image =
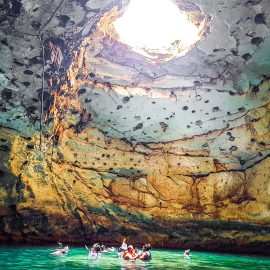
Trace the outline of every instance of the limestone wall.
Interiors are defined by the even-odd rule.
[[[90,241],[120,242],[123,236],[136,243],[149,241],[158,246],[175,247],[189,246],[210,249],[221,247],[225,249],[233,246],[239,250],[254,251],[262,250],[270,241],[269,211],[270,195],[270,182],[269,157],[248,169],[243,171],[221,169],[215,166],[213,159],[202,157],[188,157],[139,146],[133,148],[123,141],[106,137],[95,129],[87,129],[77,135],[71,130],[65,131],[61,144],[53,148],[48,146],[44,156],[38,151],[36,136],[29,140],[20,136],[12,130],[1,128],[1,169],[0,202],[1,208],[0,236],[1,240],[50,241],[60,240],[80,243]]]

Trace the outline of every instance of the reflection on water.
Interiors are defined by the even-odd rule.
[[[0,247],[0,269],[15,270],[29,270],[35,269],[52,270],[52,269],[63,270],[86,269],[101,270],[169,270],[173,269],[178,270],[234,270],[270,270],[270,258],[254,256],[245,256],[196,252],[191,252],[191,260],[185,260],[182,255],[183,251],[152,250],[152,255],[153,259],[149,262],[145,262],[137,260],[136,262],[125,261],[117,257],[115,253],[104,254],[98,259],[88,258],[88,251],[83,248],[70,248],[69,255],[60,257],[49,255],[52,249],[45,247]]]
[[[150,266],[150,262],[139,261],[133,262],[122,260],[121,264],[121,268],[119,269],[124,270],[146,270],[150,269],[149,266]]]

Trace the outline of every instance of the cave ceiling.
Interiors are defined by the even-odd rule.
[[[216,1],[205,0],[175,1],[179,9],[188,14],[192,20],[202,27],[200,40],[190,47],[185,55],[155,55],[152,59],[131,49],[129,45],[120,42],[113,28],[113,22],[124,13],[130,1],[119,1],[107,0],[101,1],[71,0],[53,1],[3,0],[0,12],[0,27],[1,53],[0,70],[1,100],[0,124],[27,133],[34,132],[38,127],[42,73],[44,68],[45,80],[44,107],[52,107],[50,98],[59,88],[67,92],[66,98],[76,91],[77,102],[84,113],[84,126],[98,128],[104,135],[125,140],[134,144],[177,143],[188,151],[199,150],[211,151],[212,156],[228,157],[232,152],[246,160],[254,156],[258,158],[269,154],[270,150],[265,138],[269,133],[268,119],[270,94],[270,6],[268,0],[238,0]],[[71,101],[64,117],[78,117]],[[259,133],[255,126],[261,119],[265,122]],[[262,136],[261,143],[255,142],[255,136]],[[44,67],[42,61],[42,44],[44,48]],[[29,124],[29,119],[37,124]]]

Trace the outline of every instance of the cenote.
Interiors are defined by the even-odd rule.
[[[34,0],[0,0],[0,269],[230,269],[257,270],[270,268],[270,37],[270,0]],[[123,247],[119,258],[101,245]],[[91,256],[104,251],[99,260],[90,259],[83,243],[88,243]],[[53,248],[46,246],[58,242],[62,243],[52,256]],[[139,254],[130,245],[143,248]],[[190,248],[191,259],[184,259],[187,255]]]
[[[47,255],[54,250],[46,247],[39,248],[35,247],[7,247],[9,248],[0,247],[0,265],[1,269],[7,269],[11,270],[16,269],[22,269],[26,270],[31,269],[62,269],[64,270],[79,269],[130,270],[147,270],[153,269],[158,270],[173,269],[186,270],[184,269],[195,270],[199,269],[228,270],[238,269],[253,270],[266,270],[270,268],[270,259],[265,257],[221,254],[216,253],[192,252],[189,260],[184,259],[182,255],[183,251],[169,250],[153,250],[152,253],[153,259],[149,262],[135,261],[137,262],[124,261],[120,258],[117,258],[116,253],[104,254],[98,259],[91,259],[87,257],[87,249],[76,247],[71,248],[68,256],[58,257]]]

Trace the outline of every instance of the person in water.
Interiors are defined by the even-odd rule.
[[[109,252],[114,252],[115,250],[115,248],[114,247],[110,247],[106,250]]]
[[[184,259],[190,259],[190,249],[186,250],[185,250],[183,255]]]
[[[93,257],[94,257],[98,258],[99,256],[100,251],[101,253],[101,245],[100,247],[99,243],[97,243],[93,245],[89,253],[90,256]]]
[[[64,247],[56,249],[54,252],[53,252],[49,254],[59,256],[63,255],[67,255],[69,250],[69,248],[70,247],[66,246],[63,248]]]
[[[142,253],[141,251],[136,257],[136,259],[145,260],[143,261],[148,261],[152,259],[152,258],[151,254],[149,250],[151,249],[151,244],[145,244],[142,249]]]
[[[67,254],[69,250],[69,246],[65,246],[61,251],[61,252],[63,255]]]
[[[122,244],[118,249],[117,257],[118,255],[118,257],[122,257],[125,250],[127,250],[126,238],[125,240],[124,238]]]
[[[57,242],[58,246],[58,249],[63,249],[64,247],[62,243],[61,242]]]
[[[123,251],[127,250],[127,248],[128,248],[126,243],[126,239],[124,237],[121,247],[119,248]]]
[[[100,246],[101,250],[100,252],[103,253],[107,253],[108,251],[106,246],[104,245],[102,245]]]
[[[135,252],[135,251],[132,245],[130,245],[126,248],[128,249],[124,251],[123,255],[123,259],[126,260],[135,260],[137,255]]]

